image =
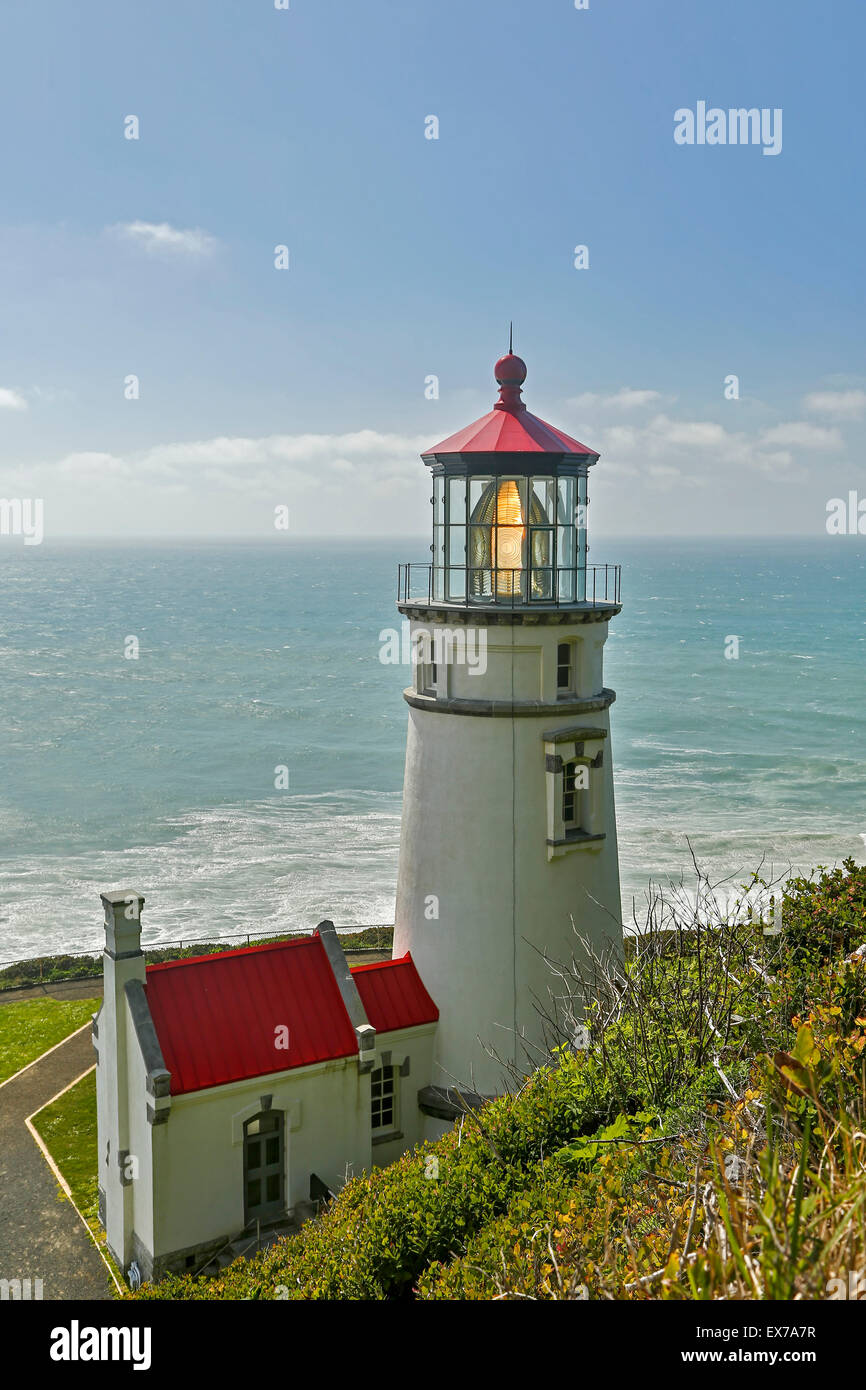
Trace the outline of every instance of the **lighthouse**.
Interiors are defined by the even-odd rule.
[[[603,651],[609,620],[621,610],[619,566],[587,564],[588,477],[600,455],[528,411],[521,397],[527,365],[509,349],[493,369],[500,396],[489,413],[421,455],[432,476],[432,562],[399,566],[398,607],[410,625],[414,679],[404,694],[409,713],[393,954],[400,959],[408,951],[440,1012],[434,1060],[434,1086],[487,1097],[508,1090],[508,1065],[526,1071],[548,1059],[553,1036],[546,1018],[557,1013],[563,991],[554,967],[581,955],[580,937],[601,955],[623,949],[609,713],[616,694],[603,683]]]

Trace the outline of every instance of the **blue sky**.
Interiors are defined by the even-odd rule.
[[[293,0],[287,12],[264,0],[88,0],[82,7],[17,0],[0,11],[0,124],[3,146],[0,216],[0,497],[44,497],[46,534],[271,534],[274,505],[288,503],[295,533],[417,532],[427,525],[429,490],[417,452],[486,411],[495,397],[491,368],[515,319],[515,348],[528,360],[527,405],[603,452],[592,494],[594,524],[608,534],[823,533],[827,499],[866,487],[863,459],[866,377],[863,353],[863,80],[866,8],[854,1],[737,0],[715,7],[684,0],[593,0],[580,12],[571,0],[439,0]],[[775,157],[754,146],[677,146],[674,113],[697,105],[783,109],[783,150]],[[289,246],[290,270],[274,270],[275,245]],[[140,140],[124,139],[124,117],[139,117]],[[124,378],[139,376],[140,399],[124,399]],[[574,269],[575,245],[589,246],[589,269]],[[724,399],[727,375],[739,376],[740,400]],[[424,399],[427,375],[439,376],[439,400]],[[439,140],[424,139],[426,116],[439,117]]]

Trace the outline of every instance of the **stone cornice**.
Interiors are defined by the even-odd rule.
[[[404,616],[422,621],[441,620],[453,625],[496,626],[577,625],[609,621],[621,611],[622,604],[599,604],[594,606],[550,609],[504,610],[407,601],[397,603],[397,608]]]
[[[484,717],[555,717],[591,713],[607,709],[616,700],[616,693],[611,689],[605,688],[599,696],[551,703],[538,700],[524,700],[520,701],[467,699],[418,695],[412,688],[406,688],[402,694],[410,707],[435,713],[445,713]]]

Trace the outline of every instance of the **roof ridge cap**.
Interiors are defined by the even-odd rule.
[[[228,948],[223,951],[208,952],[199,956],[181,957],[175,960],[153,962],[146,965],[146,971],[150,971],[194,965],[217,960],[232,956],[314,943],[317,939],[315,933],[311,933],[273,942],[261,942],[234,948]],[[164,949],[157,942],[145,947],[143,951]]]
[[[351,1026],[357,1031],[361,1028],[371,1029],[371,1024],[344,952],[337,935],[334,923],[329,920],[324,920],[316,927],[316,937],[321,943],[340,995],[341,1001]]]

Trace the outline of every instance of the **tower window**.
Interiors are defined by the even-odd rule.
[[[557,652],[557,693],[560,698],[573,692],[575,687],[574,676],[574,660],[575,648],[572,642],[558,643]]]
[[[395,1090],[396,1067],[388,1066],[371,1071],[371,1126],[374,1131],[390,1130],[394,1128],[396,1123],[396,1097]]]
[[[582,794],[588,786],[588,769],[584,763],[573,761],[563,764],[562,801],[563,824],[566,831],[579,829],[582,818],[583,800]]]
[[[426,695],[435,696],[437,692],[438,672],[438,667],[435,661],[419,663],[418,672],[418,683],[419,693]]]

